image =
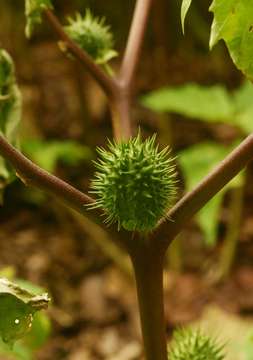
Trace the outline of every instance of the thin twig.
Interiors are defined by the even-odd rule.
[[[0,153],[6,160],[10,162],[15,169],[19,178],[27,185],[33,186],[45,191],[46,192],[54,195],[72,208],[84,214],[89,218],[93,218],[98,215],[93,211],[87,211],[86,205],[91,205],[95,202],[92,198],[55,176],[42,169],[27,158],[20,152],[11,145],[8,142],[4,137],[0,135]]]
[[[152,0],[137,0],[134,12],[134,14],[130,30],[127,44],[123,60],[119,78],[122,84],[126,88],[130,88],[132,84],[134,76],[140,57],[140,53],[145,33],[146,27],[148,20],[148,16],[151,10]]]
[[[192,216],[196,213],[232,179],[246,166],[249,161],[253,159],[253,134],[251,134],[238,146],[206,177],[190,192],[185,195],[169,212],[167,217],[169,221],[163,221],[151,237],[160,238],[164,245],[168,246],[175,237],[182,229]]]
[[[94,62],[92,58],[73,41],[65,32],[63,27],[57,18],[51,10],[47,9],[44,13],[47,20],[50,25],[54,31],[64,43],[66,49],[70,51],[81,63],[83,63],[88,70],[101,86],[107,95],[110,96],[118,92],[118,87],[117,83],[114,79],[110,77]]]

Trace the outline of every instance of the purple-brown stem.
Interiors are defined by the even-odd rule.
[[[119,76],[119,80],[124,88],[130,89],[132,86],[136,69],[139,63],[141,50],[145,33],[150,12],[153,0],[137,0],[135,8],[132,22],[126,47]]]
[[[18,176],[24,183],[24,184],[36,187],[46,192],[54,195],[72,208],[89,217],[94,219],[94,215],[98,216],[99,213],[91,215],[91,211],[87,211],[87,205],[91,205],[95,202],[91,197],[78,190],[64,181],[42,169],[27,158],[19,151],[10,144],[8,142],[1,134],[0,136],[0,152],[3,157],[10,162],[15,169]]]
[[[141,326],[144,345],[145,359],[148,360],[167,360],[166,324],[165,323],[163,292],[163,275],[164,257],[165,253],[158,248],[154,242],[147,238],[132,239],[132,244],[128,243],[128,247],[134,270],[140,312]]]

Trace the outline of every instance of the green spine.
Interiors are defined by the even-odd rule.
[[[224,358],[223,350],[224,346],[219,345],[216,341],[211,338],[203,333],[199,330],[184,329],[180,329],[175,331],[169,350],[169,360],[223,360]]]

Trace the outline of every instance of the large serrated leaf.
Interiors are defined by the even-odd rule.
[[[219,40],[223,39],[228,47],[230,54],[235,64],[248,78],[253,79],[253,0],[213,0],[210,10],[214,15],[213,23],[211,28],[210,45],[211,49]]]
[[[190,7],[192,0],[184,0],[182,1],[181,10],[181,21],[183,33],[185,32],[185,19]]]
[[[141,101],[143,105],[157,112],[174,112],[189,117],[197,119],[204,120],[211,122],[216,122],[220,121],[227,122],[232,118],[234,108],[230,96],[225,87],[219,85],[207,87],[192,83],[183,86],[175,87],[166,87],[152,92],[142,97]]]
[[[33,317],[36,312],[47,307],[50,300],[48,294],[36,295],[32,294],[18,285],[13,283],[6,279],[0,279],[0,336],[3,340],[5,342],[11,345],[16,341],[26,335],[32,327]]]

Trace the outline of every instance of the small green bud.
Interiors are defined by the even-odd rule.
[[[223,347],[225,347],[216,343],[216,341],[204,334],[198,330],[185,329],[181,329],[175,331],[169,350],[169,359],[172,360],[224,360]]]
[[[78,12],[75,18],[68,17],[68,25],[64,27],[66,32],[70,37],[74,41],[93,58],[96,63],[101,64],[106,64],[110,60],[116,56],[117,56],[117,52],[113,48],[114,43],[112,34],[109,26],[105,24],[105,18],[94,17],[88,8],[83,18]]]
[[[34,27],[36,24],[40,24],[42,20],[41,19],[42,12],[46,9],[49,9],[53,7],[52,4],[51,0],[25,0],[25,13],[27,20],[25,31],[27,38],[30,38],[32,34]]]
[[[142,142],[140,135],[126,142],[114,143],[109,142],[109,151],[99,148],[98,152],[100,156],[100,160],[96,162],[97,172],[91,186],[92,190],[91,192],[96,194],[97,200],[93,207],[103,209],[107,217],[106,222],[111,223],[118,223],[118,229],[122,227],[127,230],[132,231],[148,232],[154,229],[160,219],[165,216],[175,197],[176,192],[174,159],[170,157],[170,151],[167,147],[160,152],[155,144],[155,136],[152,137]]]

